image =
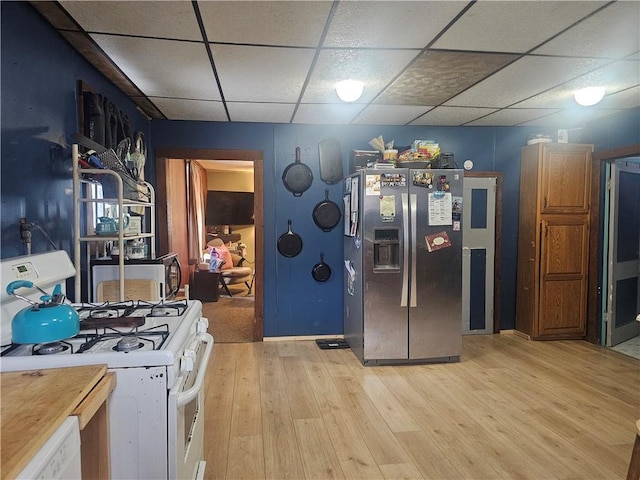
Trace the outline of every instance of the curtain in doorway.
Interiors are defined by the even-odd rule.
[[[186,160],[188,188],[187,193],[188,197],[187,202],[187,217],[189,252],[190,264],[199,263],[206,244],[205,209],[206,205],[207,179],[206,170],[195,161],[190,160]]]

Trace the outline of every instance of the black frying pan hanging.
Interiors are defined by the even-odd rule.
[[[325,189],[325,199],[316,205],[313,211],[313,219],[317,226],[326,232],[330,231],[339,223],[341,216],[341,212],[339,206],[334,202],[329,199],[329,190]]]
[[[330,278],[331,274],[331,269],[329,265],[324,262],[324,252],[320,252],[320,261],[313,267],[312,271],[312,275],[315,280],[319,282],[325,282]]]
[[[285,186],[295,196],[299,197],[311,186],[313,179],[313,175],[311,169],[305,164],[300,161],[300,147],[296,147],[295,153],[296,157],[295,162],[288,165],[283,172],[282,179]]]
[[[288,223],[288,231],[281,235],[278,240],[277,245],[278,250],[280,254],[286,257],[295,257],[301,252],[302,248],[302,240],[300,236],[292,231],[291,226],[291,221],[289,218]]]

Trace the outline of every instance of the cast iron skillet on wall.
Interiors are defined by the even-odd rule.
[[[285,187],[297,197],[301,196],[311,185],[313,181],[313,175],[311,169],[305,164],[300,161],[300,147],[296,147],[295,154],[295,162],[288,165],[283,172],[282,179]]]
[[[324,231],[327,232],[331,231],[339,222],[341,217],[341,212],[339,206],[334,202],[329,199],[329,190],[325,189],[325,199],[314,206],[313,215],[313,219],[316,225]]]
[[[303,243],[301,238],[298,234],[293,232],[291,228],[292,221],[289,218],[288,223],[288,231],[281,235],[278,240],[277,245],[278,250],[280,254],[286,257],[295,257],[301,252]]]
[[[312,273],[313,279],[319,282],[325,282],[330,278],[331,274],[331,269],[329,265],[324,262],[324,252],[320,252],[320,262],[313,266]]]

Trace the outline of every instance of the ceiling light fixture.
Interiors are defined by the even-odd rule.
[[[591,106],[596,104],[602,100],[604,96],[605,91],[605,87],[599,86],[589,87],[574,92],[574,97],[577,103],[583,106]]]
[[[347,102],[353,102],[359,99],[363,92],[364,83],[360,81],[350,79],[350,80],[339,81],[336,85],[336,91],[338,96],[342,101]]]

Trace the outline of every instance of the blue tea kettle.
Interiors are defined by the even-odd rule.
[[[55,342],[72,337],[79,333],[79,316],[76,310],[69,305],[64,303],[65,296],[61,292],[60,284],[55,285],[52,295],[48,294],[30,281],[18,280],[10,283],[6,288],[6,292],[31,304],[17,313],[12,320],[12,342],[19,344],[29,344]],[[30,288],[34,287],[44,294],[40,297],[41,303],[35,302],[14,292],[19,288],[23,287]]]

